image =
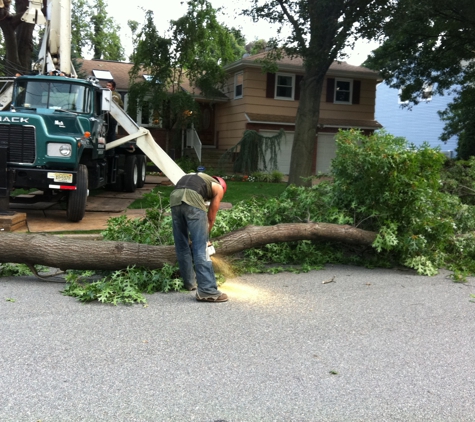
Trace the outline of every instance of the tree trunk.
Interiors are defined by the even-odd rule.
[[[31,67],[31,60],[33,47],[32,36],[34,29],[34,25],[23,22],[21,18],[29,5],[29,0],[16,0],[15,5],[15,14],[11,16],[10,9],[11,1],[3,1],[5,7],[0,7],[0,28],[2,29],[4,37],[4,44],[6,53],[5,58],[5,75],[12,76],[18,72],[23,73],[30,71]]]
[[[318,77],[307,72],[301,84],[300,90],[301,94],[296,119],[294,139],[292,147],[291,158],[288,183],[300,186],[311,186],[311,181],[309,178],[312,174],[313,159],[315,155],[316,141],[316,131],[318,123],[320,107],[320,98],[323,87],[324,77]]]
[[[151,269],[160,268],[165,264],[175,264],[176,258],[174,246],[155,246],[126,242],[83,240],[74,239],[42,234],[38,235],[7,233],[1,233],[0,238],[0,263],[22,263],[32,265],[43,265],[64,270],[70,269],[85,270],[117,270],[132,266],[143,267]],[[300,240],[329,241],[370,246],[376,238],[376,234],[349,226],[338,225],[325,223],[296,223],[294,224],[281,224],[267,227],[249,226],[240,230],[222,236],[213,240],[217,255],[231,255],[246,249],[257,247],[270,243],[286,242]]]

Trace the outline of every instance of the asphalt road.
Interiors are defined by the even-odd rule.
[[[475,303],[471,301],[475,288],[474,278],[466,284],[453,283],[444,271],[437,277],[423,277],[407,271],[330,266],[323,270],[304,274],[248,275],[228,281],[223,289],[230,297],[230,302],[215,304],[195,302],[192,292],[148,295],[148,306],[111,306],[94,303],[85,305],[60,294],[61,284],[39,282],[32,277],[0,278],[0,422],[189,421],[220,422],[249,421],[475,421]],[[321,283],[334,277],[333,283]]]

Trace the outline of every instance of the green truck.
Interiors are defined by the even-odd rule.
[[[59,76],[36,75],[16,77],[13,83],[12,100],[8,111],[0,111],[0,212],[7,210],[12,189],[39,189],[47,199],[66,199],[68,221],[79,221],[84,217],[89,190],[104,187],[119,191],[131,192],[145,184],[146,157],[133,139],[112,148],[106,147],[107,122],[110,117],[111,103],[111,91],[101,87],[96,79],[82,80]]]

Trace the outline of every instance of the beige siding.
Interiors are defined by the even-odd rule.
[[[323,118],[361,120],[374,120],[376,87],[376,80],[359,79],[361,81],[360,104],[349,105],[343,104],[335,104],[326,102],[326,83],[325,83],[321,98],[320,116]]]
[[[227,103],[216,104],[216,131],[219,135],[219,149],[226,149],[233,146],[240,140],[248,122],[246,118],[246,113],[286,116],[296,116],[299,101],[283,100],[278,100],[271,98],[266,98],[266,85],[267,75],[259,69],[248,68],[243,71],[243,98],[234,100],[234,74],[230,75],[225,91],[230,99]],[[326,82],[322,94],[320,116],[323,118],[357,120],[374,120],[376,85],[376,79],[357,79],[361,81],[360,104],[350,105],[326,103]]]

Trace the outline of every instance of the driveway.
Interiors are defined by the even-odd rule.
[[[324,270],[302,274],[248,275],[226,281],[223,289],[230,297],[230,302],[215,304],[195,302],[192,292],[148,295],[148,305],[114,307],[97,303],[83,304],[60,294],[61,284],[38,281],[32,277],[0,278],[0,316],[2,323],[0,346],[0,418],[1,422],[132,421],[228,421],[378,421],[475,421],[475,415],[475,303],[470,302],[475,291],[473,278],[466,284],[454,284],[444,272],[434,277],[422,277],[408,271],[329,266]]]

